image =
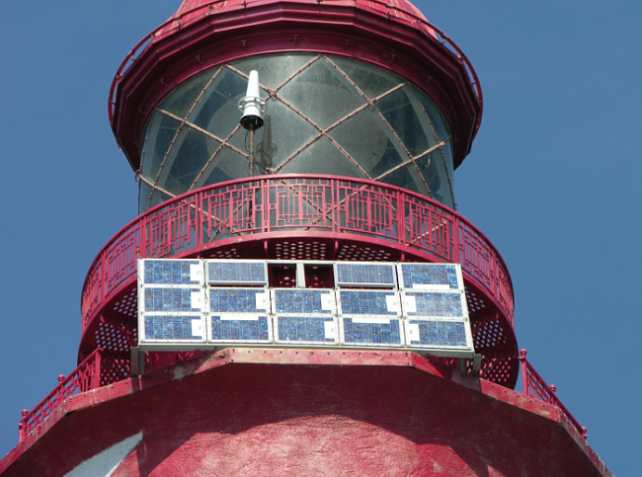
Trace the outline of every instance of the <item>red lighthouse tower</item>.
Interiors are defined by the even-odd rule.
[[[109,114],[114,133],[139,180],[139,216],[114,235],[91,264],[81,295],[82,332],[76,368],[34,409],[22,412],[18,445],[0,463],[0,475],[78,476],[199,475],[582,476],[611,475],[586,442],[586,432],[517,348],[512,283],[504,261],[485,235],[455,210],[454,172],[468,154],[481,120],[484,99],[474,69],[463,52],[406,0],[183,1],[176,15],[137,44],[118,70],[109,95]],[[475,356],[421,353],[398,346],[278,346],[221,346],[213,351],[186,348],[164,351],[137,348],[145,331],[139,325],[138,260],[147,258],[256,260],[278,264],[269,269],[269,286],[331,288],[331,266],[343,263],[447,263],[460,264]],[[257,71],[262,127],[244,127],[238,107]],[[522,390],[514,390],[521,370]]]

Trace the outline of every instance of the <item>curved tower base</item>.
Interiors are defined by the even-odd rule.
[[[295,476],[606,476],[609,472],[573,428],[565,424],[559,409],[484,380],[459,381],[457,376],[446,376],[422,357],[412,353],[371,351],[227,349],[204,358],[87,392],[67,400],[47,422],[48,430],[37,440],[27,437],[0,465],[2,475],[76,476],[245,476],[250,475]]]

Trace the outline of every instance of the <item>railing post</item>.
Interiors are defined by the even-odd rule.
[[[97,348],[95,352],[94,351],[95,355],[93,369],[91,379],[90,389],[95,389],[99,387],[101,382],[102,359],[102,355],[103,351],[101,348]]]
[[[524,395],[529,396],[529,379],[527,366],[527,350],[522,348],[519,352],[520,369],[522,378],[522,382],[523,390]]]
[[[58,394],[58,401],[59,401],[57,405],[61,405],[64,401],[66,397],[65,394],[65,388],[64,386],[66,378],[63,374],[59,374],[57,377],[57,385],[56,389],[59,391]]]
[[[400,244],[404,244],[405,240],[405,206],[404,195],[401,191],[397,191],[397,242]]]
[[[26,433],[27,419],[29,415],[29,411],[26,409],[22,409],[20,414],[21,416],[18,427],[19,429],[19,442],[23,441],[26,436]]]

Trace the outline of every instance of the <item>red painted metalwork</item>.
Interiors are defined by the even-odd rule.
[[[23,440],[26,436],[30,435],[49,418],[62,402],[70,397],[100,386],[101,350],[97,349],[83,360],[74,371],[73,371],[66,377],[59,377],[57,386],[32,410],[27,412],[23,412],[19,425],[19,440]]]
[[[556,394],[557,389],[555,385],[546,384],[546,382],[527,359],[527,350],[521,349],[519,355],[523,392],[526,396],[533,397],[542,401],[553,405],[560,409],[571,425],[586,439],[588,435],[588,430],[578,422],[569,410],[564,405]]]
[[[520,475],[611,476],[608,470],[573,427],[568,427],[560,408],[483,380],[471,379],[460,381],[435,367],[430,361],[413,353],[376,351],[230,349],[203,358],[67,398],[53,415],[0,461],[0,473],[4,476],[38,475],[43,477],[63,475],[104,450],[132,435],[141,434],[141,443],[113,467],[113,476],[236,475],[312,475],[329,474],[333,475],[450,476],[475,475],[501,477]]]
[[[456,212],[429,198],[397,187],[373,181],[318,175],[280,175],[229,181],[189,192],[149,210],[126,226],[112,238],[95,259],[86,277],[81,303],[83,333],[79,349],[79,361],[98,347],[115,352],[126,352],[137,343],[135,274],[137,258],[183,257],[302,259],[325,260],[380,260],[458,262],[462,264],[467,291],[475,348],[483,356],[481,376],[509,387],[514,386],[517,378],[517,349],[513,326],[513,293],[509,273],[499,254],[485,236]]]
[[[309,239],[314,237],[345,241],[349,240],[392,248],[412,256],[419,254],[437,261],[461,263],[466,281],[475,285],[501,311],[508,322],[513,322],[513,291],[509,273],[501,256],[485,236],[457,212],[430,198],[393,186],[374,181],[330,176],[306,175],[279,175],[237,180],[211,185],[182,195],[147,211],[118,232],[99,253],[90,268],[84,284],[81,303],[83,332],[100,313],[106,304],[135,281],[137,258],[198,256],[208,251],[234,243],[240,246],[239,238],[243,243],[296,237],[298,233]]]
[[[238,3],[219,0],[195,8],[173,18],[142,39],[127,56],[117,72],[109,94],[109,116],[114,132],[135,170],[139,167],[140,137],[148,114],[166,94],[190,77],[214,65],[253,55],[283,52],[305,51],[341,55],[372,63],[405,77],[429,95],[438,105],[451,127],[455,150],[455,166],[459,165],[469,150],[481,120],[483,105],[482,91],[473,67],[459,47],[446,35],[420,16],[380,0],[311,1],[281,2],[258,0]]]

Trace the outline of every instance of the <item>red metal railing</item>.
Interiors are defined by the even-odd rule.
[[[21,419],[19,425],[19,440],[21,441],[44,423],[63,402],[70,397],[100,386],[102,350],[96,349],[81,362],[76,369],[66,377],[62,375],[58,377],[58,384],[32,411],[22,411]]]
[[[216,0],[204,4],[173,17],[148,34],[139,41],[125,58],[119,67],[110,88],[108,100],[108,113],[110,122],[113,128],[114,111],[119,86],[130,66],[134,64],[141,55],[156,39],[177,33],[189,25],[208,16],[227,11],[238,10],[271,3],[265,0]],[[381,14],[386,17],[396,19],[412,26],[418,26],[444,48],[450,52],[453,56],[463,67],[470,85],[475,94],[479,107],[480,113],[477,118],[476,131],[479,127],[483,111],[483,95],[479,79],[472,64],[462,50],[450,37],[419,15],[383,0],[323,0],[322,3],[347,7],[355,7]],[[308,3],[315,4],[321,3],[321,0],[308,0]],[[296,0],[300,3],[306,3],[306,0]]]
[[[588,434],[587,429],[581,425],[564,405],[558,397],[556,393],[557,389],[556,386],[547,384],[527,359],[527,351],[523,348],[519,353],[523,391],[526,396],[533,397],[542,401],[553,405],[559,408],[574,428],[586,439]]]
[[[428,255],[438,261],[461,263],[466,279],[476,285],[497,307],[512,324],[514,302],[512,284],[505,264],[489,240],[469,222],[451,209],[430,198],[393,186],[374,181],[317,175],[280,175],[257,177],[224,182],[186,193],[149,210],[126,226],[111,239],[98,255],[89,269],[83,289],[81,304],[83,331],[112,297],[135,282],[137,258],[183,257],[194,256],[206,250],[232,243],[238,244],[236,238],[242,236],[246,241],[267,239],[297,233],[303,236],[313,235],[336,240],[346,239],[395,248],[409,254]]]

